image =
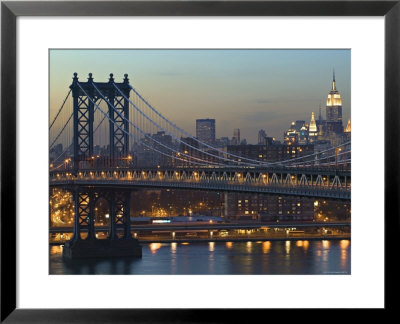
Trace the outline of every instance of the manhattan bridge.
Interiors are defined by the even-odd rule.
[[[340,145],[314,153],[274,162],[261,161],[237,155],[199,140],[167,118],[131,85],[126,73],[122,82],[116,82],[112,73],[107,82],[95,82],[90,72],[87,82],[80,82],[75,72],[72,84],[62,104],[50,121],[49,131],[50,169],[50,189],[55,188],[65,189],[72,193],[74,205],[74,240],[79,240],[82,230],[88,231],[88,240],[95,238],[94,211],[96,201],[101,198],[106,199],[110,207],[110,239],[118,238],[117,233],[124,232],[120,238],[131,239],[130,219],[130,192],[139,188],[154,188],[200,190],[224,192],[242,192],[350,200],[351,194],[351,143],[347,142]],[[150,163],[138,163],[137,158],[140,154],[145,157],[157,157],[157,165]]]

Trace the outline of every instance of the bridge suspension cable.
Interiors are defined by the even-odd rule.
[[[68,92],[66,97],[63,102],[55,117],[51,123],[49,127],[50,130],[61,112],[70,94],[72,90],[68,90],[70,91]]]
[[[50,145],[49,148],[51,149],[60,136],[62,134],[66,127],[69,123],[73,115],[73,113],[71,113],[71,114],[66,122],[63,127],[53,141]]]
[[[218,148],[201,141],[175,124],[165,117],[160,113],[146,100],[141,96],[139,92],[137,92],[135,88],[133,88],[131,84],[130,87],[134,92],[155,114],[161,118],[170,125],[177,130],[182,133],[189,138],[195,141],[201,145],[210,148],[223,154],[229,156],[235,157],[239,159],[252,162],[253,164],[258,166],[261,165],[268,165],[273,163],[259,161],[257,160],[247,158],[223,151]],[[228,161],[236,163],[238,163],[237,161],[228,159]],[[202,152],[206,153],[206,151],[199,150]],[[113,85],[121,92],[116,86],[115,84]],[[243,165],[243,162],[239,163]]]
[[[340,156],[348,154],[351,154],[351,151],[347,151],[343,152],[340,152],[340,153],[322,157],[320,159],[316,160],[312,160],[299,162],[289,165],[290,166],[300,166],[309,163],[321,165],[333,163],[331,162],[333,161],[329,161],[321,163],[321,161],[326,160],[333,158],[337,158]],[[351,161],[351,159],[346,159],[348,160],[342,160],[338,161],[338,163],[342,163],[346,161]],[[332,162],[335,163],[337,162]]]
[[[302,156],[295,158],[290,159],[277,162],[274,162],[274,164],[280,164],[278,165],[284,164],[287,162],[291,162],[303,159],[310,157],[314,157],[326,152],[330,151],[335,150],[344,146],[349,145],[351,144],[350,140],[349,142],[343,143],[335,147],[333,147],[320,151],[314,153],[309,155]],[[346,153],[348,152],[350,151],[346,151]]]
[[[112,120],[93,100],[86,92],[81,86],[78,81],[78,83],[77,84],[83,92],[89,99],[106,118],[112,122],[116,127],[124,133],[133,138],[136,139],[135,135],[129,132],[128,132]],[[149,146],[145,143],[142,142],[142,144],[150,149],[168,157],[171,157],[185,162],[189,162],[179,157],[171,156],[153,147]],[[132,125],[134,128],[139,130],[143,135],[151,139],[161,146],[165,147],[170,150],[174,150],[150,137],[142,130],[137,127],[133,124]],[[108,102],[114,111],[118,114],[120,118],[122,118],[126,120],[117,110],[102,94],[98,89],[96,89],[99,93],[99,94],[103,96],[104,100]],[[191,161],[190,162],[190,163],[198,165],[202,165],[206,164],[207,165],[214,162],[212,162],[203,160],[195,158],[191,156],[187,156],[190,158],[200,160],[204,162],[204,163],[198,163]]]
[[[266,162],[245,157],[233,154],[203,142],[198,139],[179,127],[161,114],[145,99],[139,93],[135,88],[129,85],[135,94],[132,100],[123,93],[116,84],[112,81],[113,86],[120,94],[133,108],[133,113],[135,123],[130,120],[120,113],[121,106],[117,109],[97,87],[93,82],[93,86],[101,98],[94,96],[93,98],[88,95],[79,82],[77,84],[86,96],[95,106],[94,113],[98,110],[103,114],[102,118],[95,119],[96,127],[93,134],[99,129],[106,117],[112,124],[125,134],[132,138],[141,145],[166,157],[197,165],[232,166],[240,167],[299,166],[307,164],[318,165],[322,165],[342,164],[351,161],[351,159],[337,160],[346,154],[351,154],[351,150],[343,149],[347,145],[351,145],[350,141],[339,145],[335,147],[316,152],[311,154],[274,162]],[[72,90],[70,90],[64,100],[49,128],[50,130],[58,119],[60,121],[60,114],[64,110],[61,122],[66,121],[57,135],[51,143],[49,148],[52,149],[55,144],[70,123],[73,113],[67,118],[64,107],[70,95]],[[147,132],[150,129],[154,130],[154,126],[157,131],[160,130],[164,133],[169,135],[175,140],[174,144],[169,145],[162,142]],[[101,109],[99,105],[103,99],[106,102],[109,108],[119,116],[117,122]],[[183,153],[177,147],[177,142],[192,150],[188,155],[186,149]],[[56,162],[72,145],[66,145],[66,149],[52,162]],[[199,144],[199,147],[192,142],[183,140],[183,135]],[[62,141],[64,145],[65,138],[73,135],[69,132]],[[148,139],[151,143],[146,143],[143,139]],[[119,126],[125,123],[130,126]],[[207,152],[207,147],[213,150]],[[197,157],[197,152],[202,155]],[[336,157],[335,161],[331,160]]]
[[[252,162],[254,164],[247,164],[250,166],[267,166],[280,165],[284,164],[291,163],[298,160],[319,155],[324,152],[338,148],[351,143],[352,142],[347,142],[332,148],[322,151],[305,156],[274,162],[263,162],[258,160],[250,159],[230,153],[221,150],[213,146],[203,142],[194,137],[190,134],[175,124],[165,117],[156,109],[131,85],[129,85],[132,90],[155,114],[161,118],[167,123],[173,127],[198,143],[203,146],[211,148],[216,151],[220,152],[225,155],[235,157],[239,159]],[[238,161],[227,159],[228,161],[243,165],[247,163],[242,162],[238,163]],[[114,84],[118,91],[123,95],[120,89]],[[196,148],[198,150],[202,152],[208,154],[204,151],[200,150]],[[162,130],[166,131],[165,129],[160,127]],[[135,105],[129,100],[134,107]]]
[[[222,157],[200,149],[194,146],[193,146],[177,137],[166,129],[159,125],[155,122],[140,109],[127,97],[126,97],[120,89],[114,84],[114,86],[126,100],[130,101],[129,102],[134,108],[136,110],[151,123],[159,129],[165,132],[175,139],[175,140],[184,145],[193,149],[194,150],[206,155],[213,157],[220,160],[228,161],[232,163],[239,164],[245,164],[240,162]],[[258,163],[251,164],[247,163],[248,166],[258,166],[262,164],[263,163],[259,161],[255,161]],[[220,152],[226,155],[226,154],[230,155],[229,153],[217,150]]]
[[[113,108],[114,112],[116,112],[120,118],[127,122],[132,126],[137,129],[147,138],[148,138],[152,140],[159,145],[178,154],[178,153],[186,156],[190,158],[210,164],[219,164],[212,161],[208,161],[195,157],[189,155],[184,153],[182,153],[156,140],[147,134],[146,133],[146,132],[139,128],[135,125],[128,119],[121,115],[113,104],[109,102],[109,101],[100,91],[95,85],[93,85],[96,90],[109,105]],[[174,156],[170,156],[168,157],[172,157]]]

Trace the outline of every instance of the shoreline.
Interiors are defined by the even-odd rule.
[[[192,238],[178,239],[140,240],[139,238],[139,244],[164,243],[193,243],[216,242],[254,242],[261,241],[259,242],[274,241],[299,241],[338,240],[352,240],[350,235],[346,236],[344,235],[342,236],[332,236],[310,237],[305,236],[287,237],[273,237],[259,238],[261,237],[253,238],[198,238],[196,239]],[[64,245],[66,242],[49,242],[49,245],[52,246]]]

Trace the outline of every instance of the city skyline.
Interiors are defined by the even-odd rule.
[[[323,119],[325,116],[325,102],[331,86],[333,69],[335,70],[337,87],[343,98],[343,124],[350,118],[350,50],[50,50],[50,120],[61,103],[72,80],[72,74],[76,71],[81,81],[86,82],[88,73],[92,73],[96,82],[104,82],[108,81],[109,73],[113,73],[116,80],[122,79],[124,73],[128,73],[131,84],[137,89],[163,114],[168,118],[174,119],[178,125],[194,135],[196,134],[196,119],[204,119],[208,118],[216,120],[216,137],[232,137],[234,129],[239,128],[241,132],[241,138],[246,138],[248,143],[257,143],[258,130],[264,129],[267,135],[281,140],[290,123],[297,120],[304,120],[309,124],[312,111],[317,115],[321,103]]]

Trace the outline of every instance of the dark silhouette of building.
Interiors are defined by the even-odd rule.
[[[205,143],[210,144],[214,144],[215,142],[215,119],[197,119],[196,122],[196,135],[197,139]]]

